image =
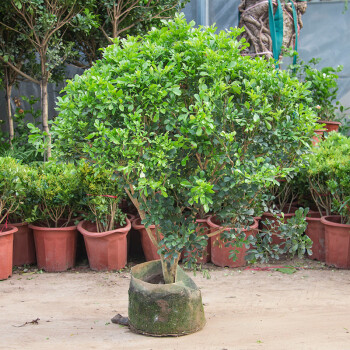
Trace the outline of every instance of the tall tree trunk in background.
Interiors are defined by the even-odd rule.
[[[51,156],[51,137],[48,122],[48,91],[47,93],[48,87],[48,80],[45,76],[41,82],[42,112],[42,121],[43,131],[47,133],[47,150],[46,154],[48,160]]]
[[[4,71],[5,75],[6,93],[6,100],[7,114],[9,129],[9,141],[11,145],[14,137],[14,125],[13,121],[11,105],[11,101],[12,89],[13,85],[10,84],[10,80],[9,76],[8,67],[5,67]]]
[[[9,136],[10,144],[11,144],[14,137],[14,126],[12,114],[11,103],[12,86],[7,84],[6,85],[6,97],[7,109],[7,113],[9,129]]]
[[[269,24],[269,13],[268,9],[269,3],[265,0],[242,0],[239,6],[239,10],[241,14],[239,25],[239,27],[244,27],[245,31],[242,35],[251,46],[242,52],[242,53],[250,56],[263,55],[269,58],[273,57],[272,46],[272,42]],[[283,25],[284,29],[283,34],[283,45],[286,49],[290,47],[294,48],[296,36],[294,25],[293,11],[291,3],[284,3],[283,0],[281,2],[283,10]],[[297,17],[298,33],[303,26],[301,15],[305,13],[307,6],[307,2],[295,2],[294,4],[296,9]],[[274,12],[277,6],[274,2]]]

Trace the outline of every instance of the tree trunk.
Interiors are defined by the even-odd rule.
[[[161,259],[163,276],[165,284],[169,284],[177,282],[176,281],[176,274],[178,263],[180,258],[180,254],[177,255],[174,262],[171,263],[171,261],[167,259],[166,260],[162,254],[161,255]]]
[[[239,6],[239,10],[241,15],[239,25],[239,27],[244,27],[246,31],[242,34],[242,38],[245,38],[250,45],[248,48],[243,51],[243,54],[252,56],[263,55],[269,58],[273,58],[272,45],[272,41],[270,32],[269,21],[268,2],[265,0],[242,0]],[[283,34],[283,45],[285,48],[294,47],[297,33],[295,33],[292,7],[290,3],[284,3],[282,0],[283,16],[283,25],[284,29]],[[305,12],[307,7],[307,2],[296,2],[295,5],[297,16],[297,20],[298,32],[299,32],[303,25],[301,17]],[[274,2],[274,11],[277,5]]]
[[[12,114],[11,103],[12,88],[13,86],[8,84],[8,82],[6,82],[6,97],[7,109],[7,113],[9,128],[9,140],[11,145],[12,143],[12,141],[14,137],[14,126]]]
[[[168,259],[164,259],[164,255],[160,254],[161,258],[163,276],[165,284],[175,283],[176,279],[176,273],[178,264],[180,257],[179,252],[173,263]],[[135,198],[135,194],[134,189],[132,184],[130,184],[130,190],[125,186],[125,190],[128,196],[137,209],[141,219],[144,220],[146,213],[140,208],[141,206],[137,198]],[[150,239],[154,245],[158,248],[159,246],[158,244],[160,240],[159,234],[157,234],[157,240],[153,235],[151,230],[147,227],[145,227],[147,233]]]
[[[51,137],[49,128],[48,123],[48,95],[47,91],[48,85],[48,79],[44,76],[41,82],[41,94],[42,102],[41,100],[42,108],[42,119],[43,131],[47,133],[47,150],[46,154],[48,160],[51,156]]]

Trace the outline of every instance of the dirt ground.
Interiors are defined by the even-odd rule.
[[[127,327],[112,324],[109,319],[118,313],[127,316],[128,298],[128,288],[130,277],[128,270],[118,273],[96,273],[83,268],[64,273],[42,273],[36,270],[16,271],[10,279],[0,282],[0,350],[19,349],[62,349],[66,350],[85,349],[140,349],[144,350],[185,349],[245,350],[252,349],[309,349],[346,350],[350,349],[350,271],[330,269],[309,260],[292,261],[292,265],[301,267],[293,274],[286,274],[272,269],[256,271],[252,270],[220,268],[209,265],[211,279],[206,279],[199,272],[193,277],[197,285],[201,288],[207,323],[203,330],[191,335],[175,338],[156,338],[143,336],[132,333]]]

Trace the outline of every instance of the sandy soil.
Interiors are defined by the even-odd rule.
[[[232,269],[218,269],[209,264],[211,279],[206,279],[199,273],[193,278],[201,289],[206,312],[207,324],[203,330],[195,334],[177,338],[152,338],[131,333],[128,328],[110,323],[110,318],[117,314],[127,315],[129,272],[113,273],[95,273],[83,268],[65,273],[40,273],[33,271],[17,271],[10,279],[0,282],[0,349],[66,349],[144,349],[148,350],[179,349],[215,349],[219,350],[244,349],[309,349],[346,350],[350,349],[350,271],[326,269],[319,265],[306,260],[296,263],[303,268],[290,275],[275,271],[259,271]],[[25,323],[38,319],[38,324]]]

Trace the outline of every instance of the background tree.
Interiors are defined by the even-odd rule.
[[[96,2],[94,13],[98,19],[98,25],[92,28],[91,32],[83,31],[69,31],[68,33],[70,40],[75,42],[76,47],[76,51],[83,53],[83,58],[73,60],[72,63],[80,67],[85,68],[90,67],[97,59],[101,58],[101,52],[99,49],[113,43],[116,38],[124,38],[128,35],[141,35],[145,33],[153,26],[159,27],[162,20],[174,17],[175,13],[183,8],[189,0],[105,0]]]
[[[49,82],[54,70],[62,66],[66,59],[76,54],[73,49],[74,43],[65,39],[65,33],[69,26],[75,25],[76,30],[79,30],[79,23],[89,22],[93,20],[89,11],[94,5],[94,0],[64,0],[60,1],[52,0],[6,0],[1,3],[3,13],[8,11],[7,21],[1,20],[0,26],[12,32],[21,38],[25,45],[30,44],[35,49],[40,66],[40,73],[38,78],[29,75],[23,70],[22,63],[11,60],[12,57],[1,54],[0,60],[17,73],[26,79],[36,84],[40,85],[41,91],[42,121],[43,130],[47,136],[48,142],[47,157],[51,156],[50,135],[48,120],[48,95],[47,90]],[[82,26],[86,29],[90,26]]]

